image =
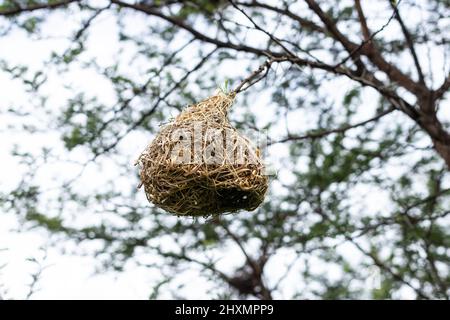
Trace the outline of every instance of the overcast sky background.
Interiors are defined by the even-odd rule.
[[[0,212],[0,265],[5,264],[4,268],[0,269],[0,295],[4,298],[20,299],[26,297],[31,279],[30,275],[36,272],[36,263],[27,260],[34,257],[45,267],[38,283],[39,291],[32,295],[31,299],[145,299],[149,297],[151,284],[158,279],[158,275],[131,262],[122,273],[112,273],[94,274],[96,267],[96,258],[71,254],[74,244],[69,242],[64,245],[67,249],[65,253],[48,241],[47,233],[39,229],[16,233],[20,227],[13,213]],[[50,145],[70,160],[84,162],[88,157],[81,151],[66,152],[60,140],[60,134],[56,129],[39,132],[47,116],[44,111],[35,107],[40,102],[32,97],[18,80],[12,81],[9,75],[0,71],[0,191],[6,191],[15,186],[26,168],[9,154],[15,143],[28,152],[39,152],[42,146]],[[15,31],[0,39],[0,58],[14,64],[24,64],[35,70],[46,68],[45,63],[52,50],[61,51],[66,49],[70,43],[66,36],[78,26],[81,16],[70,19],[59,13],[49,15],[49,19],[42,27],[49,39],[37,41],[22,31]],[[53,69],[44,88],[51,96],[49,104],[58,109],[72,94],[61,85],[70,82],[73,88],[97,96],[104,101],[114,101],[113,93],[107,82],[92,71],[82,70],[79,66],[61,76]],[[111,65],[119,49],[114,16],[108,13],[101,16],[92,26],[87,51],[101,65]],[[56,185],[62,175],[69,178],[77,175],[79,165],[62,161],[40,171],[37,180],[50,189]],[[101,177],[115,177],[116,164],[105,159],[100,159],[104,171],[99,172],[96,166],[88,167],[78,184],[80,188],[101,188]],[[119,150],[130,166],[149,141],[149,136],[132,133],[120,144]],[[364,205],[370,204],[371,208],[381,210],[390,206],[385,194],[361,190],[354,197],[365,197]],[[190,286],[180,290],[191,298],[209,298],[209,286],[197,279],[193,271]],[[6,112],[11,105],[21,105],[23,112],[34,113],[25,121],[39,130],[33,135],[22,131],[18,125],[22,120]],[[287,158],[287,150],[282,146],[274,146],[270,151],[270,159],[282,178],[289,180],[289,173],[280,170]],[[366,106],[355,120],[368,118],[375,108],[376,100],[373,93],[365,90],[361,99]],[[295,258],[291,252],[281,252],[276,260],[267,266],[269,273],[283,270],[288,262]],[[351,86],[343,79],[335,81],[329,89],[329,95],[339,101]],[[290,131],[310,129],[307,113],[287,120]],[[436,83],[440,83],[444,60],[440,53],[432,53],[434,66],[424,65],[435,69]],[[261,95],[253,108],[266,110],[260,121],[272,117],[267,97]],[[237,261],[243,258],[237,249],[230,247],[230,256],[235,256]],[[450,118],[450,109],[442,107],[441,117]],[[384,35],[398,30],[394,24],[383,31]],[[353,255],[354,251],[344,245],[338,249]],[[380,18],[373,30],[385,22],[385,13]],[[139,28],[138,20],[133,20],[130,28]],[[402,297],[412,297],[411,292],[405,289]],[[296,287],[287,288],[285,293],[288,297]],[[287,281],[298,282],[294,273]],[[204,290],[189,290],[194,286]],[[389,117],[405,116],[395,113]],[[119,53],[125,57],[130,54],[126,52]],[[394,167],[391,174],[399,174]],[[142,201],[147,201],[140,190]],[[332,268],[322,271],[333,273]],[[353,259],[356,263],[359,257],[355,255]],[[227,262],[222,267],[227,270]],[[317,265],[319,271],[324,267]],[[103,6],[97,0],[96,5]]]

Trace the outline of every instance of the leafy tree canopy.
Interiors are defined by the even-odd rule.
[[[234,0],[230,1],[179,0],[128,1],[13,1],[0,1],[0,97],[2,162],[0,185],[0,208],[20,221],[24,229],[45,228],[55,245],[64,250],[76,243],[75,252],[96,255],[99,269],[122,271],[128,266],[146,267],[157,275],[149,292],[150,298],[181,297],[180,285],[196,291],[199,282],[207,289],[205,296],[211,298],[421,298],[449,298],[450,133],[449,128],[449,0],[295,1]],[[266,67],[257,80],[238,96],[230,118],[240,130],[267,130],[271,139],[265,155],[276,174],[271,176],[270,191],[263,205],[254,212],[243,212],[212,219],[174,217],[147,203],[142,191],[137,191],[138,177],[133,161],[158,130],[161,123],[176,115],[182,107],[208,97],[227,80],[233,88],[262,64]],[[377,273],[377,283],[367,283]]]

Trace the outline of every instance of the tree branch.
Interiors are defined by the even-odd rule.
[[[94,14],[84,22],[83,21],[82,27],[78,30],[74,36],[73,40],[76,41],[78,41],[90,26],[95,19],[104,11],[110,8],[111,4],[108,4],[108,5],[102,8],[95,10]]]
[[[303,18],[297,15],[291,11],[287,8],[282,9],[277,7],[256,1],[252,1],[250,2],[234,2],[238,5],[246,7],[253,7],[266,9],[271,11],[276,12],[291,18],[299,23],[301,27],[315,31],[325,34],[327,33],[325,29],[311,21]]]
[[[52,9],[67,5],[71,3],[78,2],[81,0],[66,0],[64,1],[50,1],[47,3],[40,3],[29,5],[25,7],[19,6],[21,5],[16,5],[16,7],[12,8],[10,8],[0,9],[0,16],[11,16],[26,12],[28,12],[45,9]]]
[[[100,155],[109,151],[116,147],[119,142],[133,130],[143,123],[147,118],[155,112],[161,102],[163,101],[176,90],[180,85],[186,81],[191,74],[200,69],[217,50],[217,47],[204,57],[190,70],[185,73],[183,77],[179,80],[163,95],[158,97],[158,98],[150,109],[143,113],[142,113],[140,118],[135,122],[121,135],[112,143],[104,148],[95,153],[94,159]]]
[[[259,30],[264,33],[273,41],[279,45],[288,55],[293,56],[297,56],[285,46],[284,46],[282,42],[273,35],[264,29],[259,26],[244,10],[240,8],[231,0],[228,1],[232,4],[232,6],[242,13],[254,26],[257,30]]]
[[[342,127],[330,130],[326,130],[318,132],[315,132],[301,136],[289,136],[280,140],[270,143],[270,145],[274,144],[283,143],[290,141],[295,141],[309,139],[316,139],[321,138],[327,135],[335,133],[342,133],[347,131],[367,124],[378,120],[383,117],[391,113],[397,108],[392,107],[382,112],[381,112],[373,117],[364,121],[360,122],[350,125],[346,125]]]
[[[362,43],[358,46],[353,49],[348,56],[335,66],[339,66],[343,64],[351,58],[356,55],[360,53],[365,46],[370,47],[371,50],[378,52],[372,40],[374,39],[376,35],[383,31],[390,23],[395,15],[394,11],[391,16],[384,25],[371,35],[371,33],[368,27],[366,19],[364,14],[359,0],[355,0],[355,4],[358,14],[364,39]]]
[[[236,44],[227,41],[223,41],[210,37],[187,24],[182,20],[175,17],[169,16],[164,14],[160,11],[151,7],[147,6],[143,4],[132,4],[122,1],[116,0],[112,0],[110,2],[122,7],[129,8],[151,15],[156,16],[192,34],[196,39],[216,45],[217,47],[234,49],[238,51],[246,52],[269,57],[274,56],[282,56],[282,53],[272,52],[263,49],[252,47],[246,45],[240,44]]]
[[[340,41],[347,51],[352,53],[351,55],[356,57],[360,54],[367,56],[371,62],[387,75],[389,78],[417,96],[422,96],[427,93],[427,88],[411,79],[396,67],[386,61],[383,57],[373,46],[357,45],[349,40],[349,39],[340,32],[335,23],[320,7],[314,0],[305,0],[310,8],[322,21],[333,36]]]
[[[406,285],[415,291],[418,296],[423,299],[430,299],[420,288],[415,287],[405,279],[402,275],[398,273],[393,270],[380,259],[374,252],[365,250],[355,239],[348,235],[345,229],[340,225],[335,222],[329,215],[324,212],[320,206],[314,211],[318,214],[325,220],[331,223],[339,232],[363,254],[371,259],[376,266],[385,271],[398,281]]]
[[[234,50],[266,56],[276,61],[289,61],[298,65],[329,71],[336,74],[343,75],[366,86],[370,86],[374,88],[394,104],[398,109],[403,111],[409,116],[414,119],[418,118],[416,111],[405,101],[397,96],[393,91],[385,87],[374,75],[366,73],[362,75],[342,67],[337,67],[316,61],[312,61],[295,56],[291,56],[286,57],[283,53],[270,51],[252,47],[245,45],[226,42],[212,38],[198,31],[183,21],[173,17],[168,16],[153,8],[140,4],[131,4],[117,0],[111,0],[112,3],[120,6],[137,10],[147,14],[156,16],[169,22],[192,34],[196,39],[216,45],[217,47],[234,49]],[[354,49],[358,46],[349,42],[334,26],[333,22],[330,20],[331,27],[338,38],[349,46],[349,49]],[[315,2],[311,0],[306,0],[316,6]],[[319,7],[319,12],[323,13]]]
[[[257,69],[254,71],[245,79],[233,90],[234,94],[236,94],[246,90],[247,89],[251,86],[258,82],[266,76],[273,62],[274,61],[269,59]],[[261,77],[256,80],[254,80],[262,71],[266,70],[265,74]],[[243,86],[247,84],[247,86]]]
[[[360,0],[355,0],[355,5],[358,15],[360,22],[363,35],[365,41],[370,41],[371,35],[370,37],[370,33],[365,16],[363,12]]]
[[[225,231],[230,238],[237,244],[241,251],[244,255],[246,259],[247,263],[253,271],[253,276],[257,281],[260,287],[262,295],[264,299],[271,300],[272,296],[270,291],[265,285],[262,277],[263,271],[263,266],[265,262],[259,263],[250,257],[250,256],[245,249],[241,242],[241,239],[234,234],[228,227],[226,224],[219,221],[219,223]]]
[[[436,90],[434,92],[433,96],[435,100],[436,101],[442,98],[449,91],[450,87],[450,74],[449,74],[444,81],[440,87]]]
[[[421,84],[425,86],[425,79],[418,58],[417,54],[414,47],[411,35],[405,25],[398,9],[398,4],[394,4],[394,2],[390,0],[387,2],[389,2],[394,11],[396,20],[398,21],[400,25],[410,51],[413,58],[416,69],[418,73],[419,81]]]

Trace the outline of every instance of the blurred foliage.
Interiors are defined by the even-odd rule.
[[[68,48],[53,47],[43,67],[10,64],[7,59],[0,59],[0,70],[13,81],[21,80],[33,101],[39,101],[28,117],[41,110],[45,115],[41,125],[61,138],[61,146],[49,141],[44,153],[28,152],[25,144],[11,153],[24,171],[15,188],[0,191],[0,209],[15,213],[25,229],[41,227],[47,230],[56,245],[64,249],[66,241],[94,245],[89,252],[97,258],[99,270],[124,271],[130,263],[158,271],[160,276],[149,291],[149,298],[181,297],[176,283],[196,285],[189,271],[194,271],[210,285],[210,298],[315,298],[332,299],[365,298],[381,299],[406,297],[429,298],[448,298],[450,281],[449,174],[442,160],[434,153],[426,136],[399,111],[349,130],[339,130],[387,110],[390,104],[370,89],[323,72],[286,65],[275,66],[263,80],[239,96],[230,117],[239,129],[264,129],[287,138],[282,145],[287,154],[276,165],[277,175],[271,177],[271,190],[264,204],[254,212],[246,212],[209,219],[193,219],[173,217],[149,204],[135,188],[138,183],[136,169],[132,167],[126,138],[131,134],[142,134],[147,142],[163,123],[174,116],[184,106],[207,96],[226,80],[227,91],[262,62],[264,57],[223,48],[213,52],[212,46],[190,38],[175,25],[116,6],[98,7],[96,2],[88,1],[45,11],[21,12],[0,21],[10,27],[4,37],[25,31],[44,42],[43,27],[51,16],[60,14],[79,23],[78,29],[70,31]],[[270,49],[277,48],[275,41],[247,37],[251,24],[243,25],[235,10],[225,1],[181,1],[162,0],[138,2],[195,26],[208,36]],[[346,55],[337,43],[289,19],[261,9],[246,8],[260,25],[273,27],[279,37],[288,40],[293,49],[306,56],[326,52],[330,61],[339,61]],[[92,58],[90,39],[96,33],[95,22],[102,15],[115,19],[118,49],[110,61]],[[436,23],[449,7],[445,1],[428,1],[423,9],[427,22],[410,30],[417,44],[441,46],[442,34]],[[86,161],[80,165],[81,170],[59,180],[60,184],[50,192],[36,177],[42,167],[63,159],[74,162],[81,153]],[[384,54],[398,64],[408,49],[403,39],[380,34],[375,40]],[[348,24],[359,31],[354,7],[339,3],[329,5],[320,1],[328,14],[341,25]],[[106,86],[112,101],[63,79],[74,70],[90,71],[77,77],[87,80],[95,73],[95,82]],[[0,11],[7,10],[56,1],[0,1]],[[47,82],[56,78],[49,88],[62,88],[65,103],[50,104]],[[99,172],[102,187],[86,186],[87,167]],[[20,105],[13,105],[8,112],[25,123],[27,118]],[[418,10],[418,3],[404,0],[402,10]],[[100,171],[108,159],[115,165],[115,173]],[[295,1],[282,1],[279,7],[298,8]],[[306,136],[301,139],[288,138],[293,136]],[[378,283],[366,284],[373,278]],[[281,145],[274,143],[268,150]],[[143,28],[133,28],[134,22]]]

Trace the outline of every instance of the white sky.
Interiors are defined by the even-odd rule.
[[[88,256],[84,257],[63,252],[49,244],[45,232],[34,230],[18,233],[10,231],[19,227],[13,213],[2,213],[0,217],[0,249],[8,248],[0,253],[0,266],[6,262],[6,267],[0,270],[0,295],[4,298],[22,299],[28,292],[27,285],[31,280],[30,276],[36,269],[34,264],[26,259],[33,258],[41,261],[46,268],[43,272],[38,285],[39,290],[30,298],[39,299],[145,299],[149,296],[151,285],[159,276],[144,268],[129,264],[122,273],[93,274],[96,267],[96,259]],[[67,20],[63,15],[52,15],[44,28],[52,37],[44,41],[35,41],[22,32],[15,32],[6,37],[0,38],[0,59],[4,59],[12,64],[17,63],[25,64],[36,70],[42,69],[42,64],[49,56],[50,50],[64,50],[69,42],[60,36],[68,34],[67,30],[77,26],[76,18]],[[32,136],[19,130],[9,130],[8,126],[14,121],[14,117],[1,114],[0,124],[0,191],[8,190],[17,183],[17,177],[23,173],[24,167],[16,163],[14,158],[9,155],[9,151],[14,143],[18,143],[25,150],[38,151],[41,145],[49,144],[54,146],[62,152],[59,135],[46,132],[42,135],[38,133]],[[114,21],[106,14],[95,22],[89,42],[89,54],[95,57],[100,64],[107,65],[111,63],[118,49]],[[65,76],[64,81],[72,83],[73,87],[99,97],[105,101],[113,101],[114,97],[109,87],[97,75],[78,69],[73,69]],[[22,105],[24,111],[34,112],[35,107],[19,81],[11,81],[7,75],[0,73],[0,112],[4,112],[11,105]],[[70,93],[63,89],[57,73],[53,70],[45,89],[51,92],[50,105],[56,106],[66,100]],[[121,151],[132,162],[148,141],[146,137],[136,134],[124,140]],[[47,186],[54,184],[49,177],[59,176],[61,171],[73,169],[77,172],[75,165],[66,164],[56,164],[40,173]],[[292,253],[281,251],[278,258],[269,263],[266,270],[270,274],[285,268],[285,264],[293,258]],[[369,193],[365,190],[360,191],[375,208],[389,207],[384,195]],[[279,145],[271,149],[271,159],[275,166],[282,167],[282,161],[286,161],[287,150]],[[291,116],[288,125],[291,130],[307,128],[310,122],[307,114],[301,114],[301,121]],[[371,106],[366,113],[362,113],[358,116],[363,119],[372,114],[376,102],[371,92],[364,91],[362,101]],[[337,91],[335,85],[329,88],[330,96],[339,101],[348,88],[352,88],[343,80]],[[189,298],[208,298],[208,285],[200,284],[204,291],[184,289]],[[91,188],[95,188],[96,167],[91,167],[83,178]],[[86,155],[81,151],[70,152],[70,159],[82,161],[86,159]],[[270,111],[262,95],[251,110],[263,108]],[[30,122],[38,127],[42,124],[40,117],[45,118],[44,114],[38,113]],[[436,54],[436,82],[440,82],[439,73],[441,57]],[[111,174],[115,169],[114,165],[105,161],[104,174]],[[228,257],[234,256],[238,260],[242,258],[237,250],[229,248]],[[293,294],[295,287],[286,288],[283,296],[287,297]],[[288,173],[280,171],[280,175],[286,180],[290,178]],[[402,296],[410,297],[411,293],[405,289]],[[352,253],[352,249],[344,246],[341,250]],[[43,247],[47,253],[46,259],[42,261]],[[333,274],[334,269],[322,270]],[[265,117],[271,118],[270,112],[266,112]],[[80,183],[80,188],[84,188],[86,184]],[[295,276],[288,280],[295,281]],[[385,34],[391,31],[387,28]]]

